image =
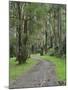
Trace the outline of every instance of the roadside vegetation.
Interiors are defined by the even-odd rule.
[[[65,59],[64,59],[54,56],[44,55],[46,56],[40,56],[45,60],[50,61],[55,64],[56,68],[55,66],[56,73],[58,78],[56,79],[61,80],[66,80],[66,66]]]
[[[11,58],[9,64],[9,75],[10,79],[14,79],[13,80],[22,75],[23,75],[31,69],[37,62],[36,60],[33,60],[29,58],[25,64],[18,65],[18,62],[16,62],[16,58]]]

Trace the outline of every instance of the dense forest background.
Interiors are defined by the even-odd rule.
[[[17,60],[19,64],[25,63],[27,59],[28,58],[29,58],[31,54],[40,53],[40,55],[44,55],[46,54],[51,56],[55,56],[65,58],[66,56],[66,5],[62,4],[49,4],[39,3],[23,2],[11,2],[10,0],[9,5],[9,29],[10,45],[10,57],[16,57],[16,61]]]

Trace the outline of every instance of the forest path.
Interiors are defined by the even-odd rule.
[[[56,86],[58,85],[55,71],[55,65],[52,63],[51,62],[42,60],[42,57],[41,59],[39,55],[32,55],[31,58],[35,60],[38,60],[38,63],[28,72],[23,76],[20,77],[13,82],[15,83],[10,84],[9,88],[16,88],[14,89],[19,88],[28,88],[39,87],[43,87]]]

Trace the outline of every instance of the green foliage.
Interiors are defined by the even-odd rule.
[[[9,13],[10,13],[9,17],[10,25],[10,32],[12,27],[12,30],[13,28],[12,33],[15,29],[17,31],[13,33],[17,34],[16,35],[16,38],[12,36],[10,36],[14,38],[10,41],[11,45],[10,43],[11,47],[10,45],[11,49],[10,51],[11,56],[16,56],[12,54],[14,54],[15,51],[17,54],[16,50],[17,51],[16,49],[19,49],[19,53],[18,54],[22,55],[21,56],[21,60],[26,61],[27,58],[29,53],[28,54],[28,50],[31,51],[31,48],[33,44],[35,48],[35,51],[37,54],[37,50],[36,49],[40,49],[42,46],[44,49],[45,50],[40,50],[41,55],[43,55],[43,51],[44,52],[51,56],[53,55],[58,56],[58,55],[61,56],[67,54],[65,53],[66,51],[66,43],[64,46],[61,42],[67,43],[66,42],[64,39],[66,30],[65,31],[66,27],[65,29],[66,23],[66,7],[65,5],[51,4],[36,3],[26,2],[14,2],[10,1],[9,7],[10,7]],[[13,41],[13,39],[16,39],[17,38],[16,44]],[[53,49],[48,49],[48,47],[50,47]],[[58,47],[56,50],[55,47]],[[20,56],[18,59],[19,60]],[[51,38],[52,36],[52,40]],[[16,45],[16,47],[14,46]],[[48,54],[47,52],[48,50]],[[46,32],[48,33],[45,33]],[[28,46],[30,47],[27,47]]]
[[[54,49],[52,48],[50,48],[47,53],[47,55],[53,56],[54,54]]]
[[[56,73],[58,78],[56,79],[61,80],[66,80],[66,66],[65,59],[59,58],[55,56],[52,56],[46,55],[41,57],[44,59],[50,61],[55,64],[56,68],[55,66]]]
[[[41,46],[40,54],[42,57],[43,53],[43,48]]]

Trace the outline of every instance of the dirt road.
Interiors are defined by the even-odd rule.
[[[53,63],[46,61],[43,60],[39,57],[34,57],[36,56],[32,57],[34,56],[31,57],[35,60],[36,60],[40,61],[28,72],[23,76],[22,76],[17,79],[12,83],[10,83],[9,88],[28,88],[41,87],[57,86],[58,85],[55,71],[55,67]]]

